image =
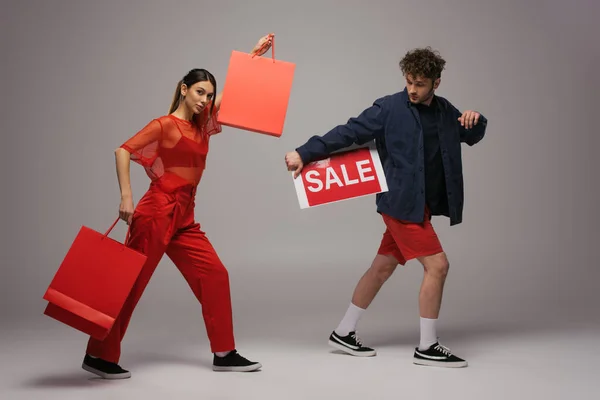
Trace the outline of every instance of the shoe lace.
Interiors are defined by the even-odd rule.
[[[450,350],[446,347],[440,344],[437,344],[435,348],[436,350],[441,352],[445,355],[447,356],[451,356],[452,354]]]
[[[356,333],[355,333],[350,336],[353,338],[357,345],[362,346],[362,342],[361,340]]]

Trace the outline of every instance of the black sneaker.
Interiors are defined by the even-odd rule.
[[[422,352],[417,346],[415,349],[413,361],[414,364],[430,366],[448,367],[452,367],[456,368],[461,367],[465,367],[468,365],[466,361],[452,354],[450,350],[437,342]]]
[[[97,375],[104,379],[126,379],[131,377],[131,373],[128,371],[123,369],[117,364],[103,360],[99,358],[92,357],[86,354],[82,364],[82,368],[87,371]]]
[[[345,352],[354,356],[364,357],[375,356],[377,352],[373,349],[362,345],[361,341],[358,337],[355,331],[351,332],[346,336],[342,336],[338,335],[334,330],[330,335],[328,344],[333,347],[337,349]]]
[[[232,350],[230,353],[223,357],[219,357],[215,353],[213,361],[213,371],[223,371],[246,372],[254,371],[259,369],[263,366],[257,362],[252,362],[241,356],[236,350]]]

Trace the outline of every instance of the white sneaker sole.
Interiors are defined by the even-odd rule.
[[[335,342],[329,339],[328,343],[330,346],[335,348],[348,354],[359,357],[371,357],[376,355],[377,354],[375,350],[369,351],[357,351],[349,348],[341,344]]]
[[[89,366],[84,363],[83,365],[82,363],[82,368],[88,372],[92,373],[104,379],[111,380],[123,379],[127,379],[131,377],[131,373],[129,372],[117,374],[108,374],[98,370]]]
[[[441,367],[450,368],[459,368],[468,367],[468,361],[458,362],[450,362],[442,361],[426,360],[417,358],[413,358],[413,363],[418,365],[427,366]]]
[[[263,367],[260,363],[257,363],[252,365],[247,366],[235,367],[231,367],[217,366],[213,365],[213,371],[222,372],[249,372],[257,370]]]

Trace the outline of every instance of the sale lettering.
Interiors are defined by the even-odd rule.
[[[305,175],[305,180],[313,185],[307,185],[308,190],[314,193],[319,192],[325,188],[325,190],[329,190],[334,185],[341,187],[352,185],[361,182],[366,182],[375,180],[375,175],[366,175],[370,172],[374,172],[372,166],[371,161],[367,159],[355,162],[358,175],[359,176],[352,179],[350,178],[345,164],[340,165],[342,180],[333,167],[330,166],[325,169],[325,181],[324,183],[319,170],[308,171]]]

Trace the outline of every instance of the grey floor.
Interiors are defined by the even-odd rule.
[[[132,379],[120,381],[102,381],[79,368],[86,337],[45,317],[3,327],[0,345],[1,359],[0,383],[2,399],[61,399],[195,399],[410,399],[553,399],[592,398],[598,374],[600,324],[543,320],[506,319],[493,324],[482,320],[441,325],[444,342],[459,355],[468,359],[470,367],[462,369],[443,369],[411,365],[412,351],[417,333],[416,325],[389,318],[383,311],[361,319],[363,340],[377,347],[378,357],[357,358],[337,353],[326,344],[333,314],[315,312],[312,318],[307,315],[276,320],[269,324],[243,324],[238,330],[238,347],[243,354],[264,364],[263,371],[251,373],[217,373],[210,370],[211,360],[202,323],[183,314],[194,307],[192,302],[181,312],[152,319],[150,315],[151,304],[141,305],[124,342],[123,366],[132,370]]]

